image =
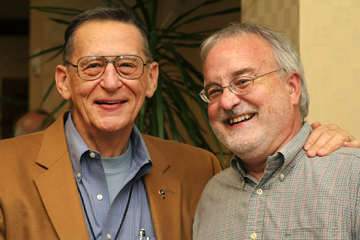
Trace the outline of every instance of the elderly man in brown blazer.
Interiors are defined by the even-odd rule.
[[[193,219],[197,202],[207,181],[221,169],[218,161],[214,155],[204,150],[183,144],[159,139],[141,134],[134,124],[135,119],[146,97],[151,98],[157,86],[158,64],[153,61],[149,48],[149,40],[146,28],[138,22],[132,13],[124,9],[112,8],[97,8],[81,14],[72,21],[65,33],[64,65],[56,66],[56,86],[63,98],[72,101],[72,110],[64,114],[51,126],[45,131],[0,142],[0,149],[5,155],[0,162],[0,239],[139,239],[140,235],[145,239],[190,239]]]
[[[56,66],[56,86],[63,98],[72,101],[72,109],[59,117],[57,121],[44,131],[6,140],[0,142],[0,151],[2,155],[0,162],[0,240],[39,239],[78,239],[158,239],[162,240],[175,239],[191,239],[191,232],[195,211],[200,195],[208,180],[220,170],[219,163],[213,154],[201,149],[140,134],[134,123],[136,117],[146,97],[152,97],[157,85],[158,64],[153,62],[149,47],[149,40],[146,28],[128,11],[116,8],[97,8],[81,14],[72,21],[65,33],[64,65]],[[323,143],[329,140],[327,136],[334,135],[327,146],[330,150],[342,144],[345,134],[342,130],[323,127],[315,130],[311,143],[318,139],[322,132],[330,129],[326,136],[317,140]]]
[[[0,203],[1,207],[0,216],[0,239],[90,239],[72,167],[64,129],[64,121],[69,117],[67,112],[45,131],[4,141],[0,145],[1,152],[4,154],[0,164]],[[204,150],[187,145],[143,135],[144,141],[149,152],[153,166],[143,179],[149,202],[157,239],[190,239],[192,223],[196,206],[202,190],[209,179],[220,170],[218,161],[212,154]],[[161,190],[165,191],[163,196],[159,194]],[[135,234],[139,234],[139,229],[135,229]]]

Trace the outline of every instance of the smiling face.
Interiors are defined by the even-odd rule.
[[[211,125],[215,133],[222,142],[239,157],[243,160],[249,159],[253,160],[255,159],[264,160],[268,156],[272,155],[281,146],[292,137],[294,132],[298,131],[298,124],[295,128],[296,116],[297,95],[293,93],[292,79],[298,76],[285,73],[286,79],[282,79],[278,76],[284,76],[284,72],[278,71],[262,77],[254,81],[254,85],[249,93],[242,95],[235,95],[229,88],[225,88],[223,93],[219,100],[208,105],[208,112]],[[273,60],[273,55],[270,46],[263,40],[256,36],[252,35],[244,38],[233,37],[221,40],[209,51],[204,65],[205,85],[216,84],[223,86],[228,86],[231,81],[236,77],[241,76],[246,76],[255,77],[278,69]]]
[[[145,97],[151,97],[156,89],[158,73],[158,67],[157,63],[153,62],[144,67],[144,73],[140,78],[133,80],[127,80],[119,76],[113,64],[109,63],[104,73],[101,78],[90,81],[81,79],[78,75],[76,67],[68,65],[66,67],[58,66],[56,70],[56,81],[58,89],[63,98],[72,100],[72,105],[73,121],[80,135],[85,139],[92,139],[99,136],[111,134],[123,134],[130,135],[131,130],[138,113],[144,101]],[[70,55],[69,62],[76,64],[81,57],[93,55],[135,55],[140,56],[146,63],[147,60],[143,51],[143,41],[140,32],[135,26],[114,21],[91,21],[81,25],[74,34],[74,42],[73,51]]]

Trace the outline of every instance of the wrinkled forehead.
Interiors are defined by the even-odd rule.
[[[107,20],[91,20],[93,21],[86,22],[80,25],[74,33],[72,39],[72,47],[70,55],[71,56],[75,53],[80,53],[81,57],[88,55],[113,55],[134,54],[141,55],[144,59],[146,55],[145,47],[146,43],[142,36],[140,31],[133,23],[125,23],[117,21]],[[112,46],[112,51],[102,52],[106,46]],[[122,51],[119,51],[120,47]]]

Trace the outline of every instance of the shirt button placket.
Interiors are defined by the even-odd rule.
[[[263,194],[263,190],[259,188],[259,189],[256,190],[256,194],[257,193],[259,197]],[[250,239],[256,239],[258,235],[257,234],[256,232],[253,232],[250,237],[252,238]]]

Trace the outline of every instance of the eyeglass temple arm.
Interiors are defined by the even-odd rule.
[[[66,60],[65,65],[68,64],[72,65],[73,67],[77,67],[79,66],[71,63],[72,62],[67,61]]]

